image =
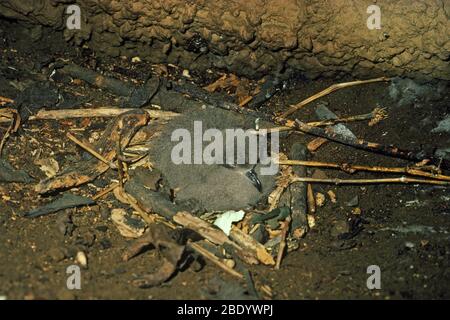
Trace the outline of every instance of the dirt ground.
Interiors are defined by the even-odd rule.
[[[275,299],[449,299],[450,271],[450,220],[450,195],[447,188],[425,185],[386,185],[342,186],[316,184],[313,191],[325,194],[331,189],[336,195],[336,204],[327,195],[325,205],[316,211],[315,225],[301,241],[300,248],[284,257],[281,270],[260,266],[250,268],[257,287],[263,284],[271,288]],[[231,288],[239,282],[209,263],[200,272],[188,267],[161,286],[148,289],[135,288],[130,282],[135,276],[158,268],[159,260],[153,249],[127,262],[122,262],[121,255],[128,241],[119,234],[109,217],[110,209],[121,206],[111,194],[93,207],[67,210],[34,219],[23,218],[20,214],[49,201],[33,192],[33,184],[0,183],[0,295],[8,299],[201,299],[239,296],[211,295],[218,282]],[[364,122],[347,124],[356,136],[372,141],[399,146],[406,149],[424,149],[428,151],[450,146],[450,134],[430,132],[449,111],[450,96],[447,92],[437,101],[415,102],[401,105],[389,96],[389,83],[378,83],[345,89],[331,94],[297,112],[296,117],[303,120],[315,120],[314,106],[323,102],[339,116],[368,113],[376,106],[387,108],[389,117],[371,128]],[[159,68],[144,62],[132,64],[129,60],[100,58],[88,49],[66,47],[59,36],[51,33],[37,44],[7,26],[2,24],[0,38],[0,95],[15,99],[21,87],[31,80],[38,81],[44,78],[45,69],[40,68],[53,58],[64,58],[120,78],[143,80],[149,72],[155,72]],[[106,120],[75,120],[26,122],[19,133],[8,140],[3,155],[15,167],[25,170],[40,180],[46,176],[35,163],[37,159],[54,158],[62,169],[83,158],[81,150],[68,141],[64,134],[70,131],[86,137],[104,131]],[[311,156],[316,161],[391,166],[406,166],[405,161],[361,151],[334,143],[327,143]],[[273,97],[261,110],[268,112],[281,111],[336,82],[330,79],[310,81],[298,77],[287,84],[287,88]],[[83,83],[74,85],[59,82],[59,86],[72,93],[87,97],[92,106],[118,105],[116,97]],[[82,289],[71,291],[66,288],[66,268],[73,263],[75,253],[82,249],[88,256],[88,269],[82,269]],[[356,194],[365,228],[350,240],[339,240],[337,235],[342,232],[355,207],[346,205]],[[381,271],[381,290],[369,290],[366,285],[369,265],[378,265]],[[93,183],[79,188],[93,194],[108,184],[113,174],[109,173]],[[191,72],[193,81],[202,86],[219,78],[218,69],[206,75]],[[322,170],[329,177],[354,178],[387,177],[379,174],[359,173],[350,176],[338,171]],[[287,150],[293,141],[310,142],[314,137],[291,133],[281,144]],[[72,217],[74,232],[64,235],[61,231],[62,217]],[[165,66],[173,79],[181,77],[182,70]],[[6,125],[2,123],[1,136],[5,133]]]

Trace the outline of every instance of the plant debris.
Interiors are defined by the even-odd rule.
[[[57,212],[61,210],[71,208],[83,206],[92,205],[96,202],[90,198],[82,196],[75,195],[70,193],[64,193],[60,198],[46,205],[32,210],[28,212],[23,214],[24,217],[31,218],[35,218],[44,215]]]

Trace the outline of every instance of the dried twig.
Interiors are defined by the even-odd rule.
[[[306,123],[306,125],[313,127],[330,126],[335,125],[341,123],[345,123],[354,122],[358,121],[371,120],[372,125],[388,117],[386,111],[385,113],[385,108],[375,108],[372,112],[364,114],[334,119],[325,120],[321,121],[314,121]],[[294,127],[284,126],[279,127],[267,128],[267,133],[279,132],[288,131],[295,129]],[[252,130],[251,133],[256,134],[261,134],[262,132],[258,130]]]
[[[21,121],[21,118],[19,114],[16,110],[12,109],[7,109],[5,110],[10,110],[11,114],[7,113],[8,114],[0,113],[0,115],[10,119],[10,124],[0,142],[0,157],[1,157],[3,150],[5,144],[11,133],[15,133],[19,129]]]
[[[314,214],[316,211],[316,205],[314,193],[311,184],[308,184],[307,187],[307,194],[308,210],[310,214]]]
[[[250,102],[253,98],[253,96],[249,96],[247,97],[238,104],[240,105],[238,106],[243,107]]]
[[[292,183],[299,182],[320,183],[340,185],[345,184],[387,184],[391,183],[416,184],[421,184],[444,185],[450,185],[450,181],[430,180],[426,180],[403,177],[397,178],[373,179],[341,179],[337,178],[333,179],[321,179],[306,177],[296,177],[291,180]]]
[[[429,172],[424,171],[419,168],[409,167],[394,167],[372,166],[367,166],[347,164],[341,164],[324,162],[310,161],[286,160],[281,160],[277,162],[281,165],[297,165],[311,167],[318,167],[325,168],[338,169],[351,174],[357,171],[362,171],[377,172],[388,173],[407,174],[417,176],[425,177],[438,180],[450,181],[450,176],[443,175],[439,173]]]
[[[87,142],[83,142],[68,132],[66,135],[68,139],[69,139],[88,152],[99,160],[101,161],[112,168],[116,167],[109,161],[104,157],[96,151],[95,151],[93,147],[88,144]]]
[[[266,248],[262,244],[258,242],[252,237],[246,233],[234,226],[233,226],[230,232],[230,238],[234,241],[245,250],[253,253],[253,254],[259,261],[265,265],[274,265],[275,262],[272,256],[268,253]]]
[[[251,252],[243,249],[241,245],[234,242],[230,240],[226,234],[221,230],[215,227],[211,224],[199,218],[194,216],[187,212],[178,212],[172,219],[178,224],[195,231],[204,238],[213,243],[217,245],[228,245],[235,249],[240,258],[244,261],[249,264],[257,264],[259,260],[258,252]],[[247,246],[252,248],[252,243],[246,242]]]
[[[386,114],[385,108],[375,108],[372,112],[365,114],[352,116],[341,118],[326,120],[313,122],[309,122],[306,124],[313,127],[326,126],[330,126],[335,125],[341,123],[346,123],[359,121],[370,120],[375,120],[378,122],[386,118],[387,116],[387,112]]]
[[[137,131],[149,122],[149,118],[148,114],[138,109],[131,112],[118,117],[108,125],[102,136],[93,146],[93,150],[101,150],[103,157],[110,163],[116,156],[116,141],[121,138],[121,146],[126,147]],[[91,181],[108,170],[110,166],[101,161],[96,158],[81,162],[63,171],[54,177],[41,181],[34,189],[41,194],[43,194],[61,189],[66,189],[80,185]]]
[[[97,108],[75,109],[46,110],[41,110],[35,115],[29,117],[28,121],[41,120],[61,120],[75,118],[83,118],[106,117],[114,117],[119,116],[130,111],[137,110],[134,108],[128,108],[101,107]],[[179,114],[172,112],[149,109],[141,109],[146,111],[151,118],[156,118],[164,120],[169,120],[179,115]],[[0,119],[0,123],[8,122],[8,119]],[[6,118],[6,114],[2,114],[0,115]],[[8,112],[9,115],[12,112]]]
[[[13,131],[14,123],[14,119],[12,119],[11,122],[6,131],[0,142],[0,157],[1,157],[3,150],[3,148],[12,131]]]
[[[91,198],[94,200],[96,200],[103,197],[109,193],[111,192],[118,187],[119,187],[119,183],[115,182],[117,183],[113,183],[108,187],[98,193]]]
[[[6,97],[0,96],[0,106],[2,106],[9,103],[14,103],[14,100],[11,99]]]
[[[368,80],[362,80],[343,83],[335,84],[320,92],[308,98],[293,106],[287,111],[281,115],[282,118],[286,118],[290,115],[313,101],[318,99],[335,91],[341,89],[357,85],[372,83],[377,82],[389,81],[391,78],[382,77]]]
[[[230,267],[224,263],[217,257],[199,244],[188,241],[188,245],[197,252],[219,267],[223,270],[232,275],[241,279],[245,278],[244,277],[243,275]]]
[[[310,152],[314,152],[318,150],[323,144],[329,141],[328,139],[322,138],[320,137],[318,137],[314,139],[307,144],[307,148]]]
[[[294,128],[302,132],[313,135],[325,138],[332,141],[364,150],[379,153],[385,155],[417,162],[425,160],[432,164],[440,166],[443,168],[450,168],[450,161],[443,159],[439,159],[431,155],[424,154],[424,151],[418,151],[404,150],[392,145],[385,145],[347,136],[337,133],[331,128],[324,129],[317,127],[312,127],[298,120],[293,121],[279,118],[276,120],[281,124],[285,126]]]
[[[291,220],[291,215],[290,217],[289,215],[283,223],[281,239],[279,246],[276,263],[275,268],[277,270],[279,270],[286,245],[286,239],[290,224]]]

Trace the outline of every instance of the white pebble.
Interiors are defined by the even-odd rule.
[[[142,62],[141,58],[137,56],[133,57],[132,56],[131,62],[133,63],[137,63]]]
[[[76,262],[82,266],[82,267],[86,268],[87,266],[87,257],[85,253],[81,251],[78,251],[76,255]]]
[[[236,264],[234,260],[232,259],[224,259],[225,266],[226,264],[229,268],[234,269],[234,268]]]
[[[183,77],[190,78],[191,78],[191,76],[189,70],[185,69],[184,69],[182,73]]]
[[[414,248],[415,247],[414,243],[407,241],[409,242],[405,242],[405,247],[409,248],[410,249]]]

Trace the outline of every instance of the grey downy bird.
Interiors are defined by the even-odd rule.
[[[171,141],[172,133],[178,129],[185,129],[193,134],[194,129],[194,121],[201,121],[203,130],[212,129],[220,130],[225,138],[225,130],[238,128],[245,129],[253,129],[255,124],[255,118],[211,107],[183,114],[170,121],[159,135],[151,144],[150,159],[154,166],[161,171],[165,180],[175,192],[175,201],[181,202],[188,201],[195,201],[203,208],[210,211],[221,210],[236,210],[253,206],[259,202],[264,201],[275,185],[275,175],[263,175],[261,169],[265,167],[258,162],[239,164],[234,163],[210,164],[175,164],[172,158],[172,150],[180,141]],[[204,142],[202,146],[207,146],[209,142]],[[192,147],[191,152],[195,152]]]

